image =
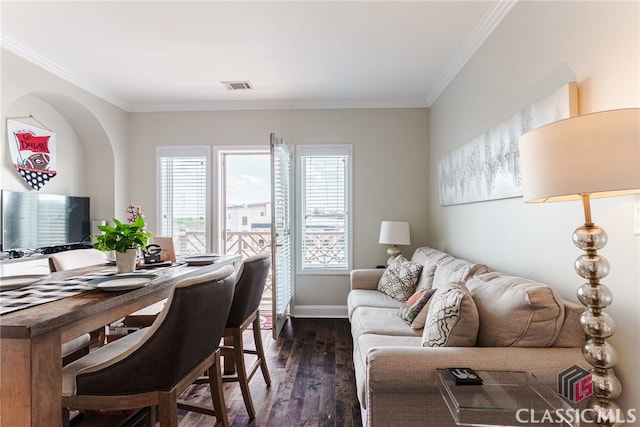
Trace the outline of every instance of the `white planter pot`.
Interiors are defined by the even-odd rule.
[[[135,271],[137,259],[137,249],[127,249],[126,253],[115,252],[116,258],[116,268],[118,274],[131,273]]]

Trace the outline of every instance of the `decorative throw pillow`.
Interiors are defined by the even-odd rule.
[[[463,282],[451,283],[446,287],[438,289],[430,302],[422,339],[422,345],[426,347],[467,347],[475,345],[479,326],[479,317],[476,305]]]
[[[377,289],[387,295],[388,295],[401,302],[405,302],[415,291],[417,282],[422,269],[422,265],[410,261],[400,255],[389,264],[379,281]]]
[[[438,289],[433,289],[428,290],[431,292],[431,296],[425,305],[416,316],[411,325],[412,329],[421,329],[425,327],[427,317],[430,304],[433,300],[433,296]]]
[[[435,293],[436,289],[422,289],[415,292],[404,304],[399,310],[399,316],[408,323],[410,324],[413,329],[420,329],[424,327],[426,318],[426,313],[423,317],[419,318],[420,314],[424,311],[426,312],[425,308],[428,304],[432,295]]]

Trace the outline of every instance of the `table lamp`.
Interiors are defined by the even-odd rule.
[[[380,244],[387,244],[392,245],[386,250],[389,257],[387,261],[387,266],[396,257],[401,254],[401,250],[396,245],[410,245],[410,231],[408,222],[392,221],[382,221],[380,230],[379,241]]]
[[[606,340],[614,334],[615,322],[604,310],[612,301],[612,291],[599,281],[610,272],[609,262],[596,252],[604,247],[607,241],[607,233],[593,222],[591,216],[590,199],[640,193],[640,108],[605,111],[583,115],[555,122],[524,134],[519,140],[520,158],[525,202],[547,202],[581,200],[584,208],[585,223],[576,229],[573,235],[574,244],[585,252],[575,260],[574,267],[579,276],[587,280],[577,291],[578,300],[588,308],[581,316],[581,324],[586,336],[586,342],[583,348],[583,356],[592,367],[593,394],[587,405],[599,425],[615,425],[614,415],[620,407],[612,400],[621,395],[622,387],[613,370],[618,360],[617,352]]]

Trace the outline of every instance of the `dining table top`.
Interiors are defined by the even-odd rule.
[[[144,286],[135,289],[116,291],[109,291],[97,288],[53,301],[0,315],[0,338],[30,339],[57,329],[64,330],[63,339],[70,339],[80,335],[86,327],[76,328],[72,325],[98,317],[102,323],[106,314],[115,320],[132,312],[168,297],[171,289],[180,279],[201,274],[241,260],[241,255],[221,255],[214,263],[206,265],[191,265],[186,262],[177,262],[161,268],[138,270],[139,274],[151,274],[159,276]],[[95,273],[109,274],[112,269],[115,274],[115,266],[105,264],[52,273],[40,282],[72,280],[79,276]]]

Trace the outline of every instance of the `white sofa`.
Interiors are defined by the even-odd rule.
[[[503,275],[482,264],[472,263],[428,247],[417,248],[410,261],[422,265],[416,288],[444,289],[452,282],[463,282],[471,298],[464,299],[470,307],[458,317],[460,322],[465,317],[476,323],[475,327],[464,324],[463,339],[470,342],[469,346],[422,346],[433,317],[426,318],[427,327],[416,329],[398,315],[404,303],[378,290],[378,284],[386,269],[362,269],[351,271],[351,290],[348,297],[348,310],[354,345],[354,363],[357,388],[364,426],[443,426],[454,425],[453,419],[440,394],[436,380],[436,369],[451,367],[470,367],[477,370],[514,370],[531,372],[555,391],[557,374],[574,365],[589,369],[580,352],[585,338],[578,320],[584,307],[563,300],[551,287],[525,279]],[[430,304],[423,313],[433,314],[434,304]]]

